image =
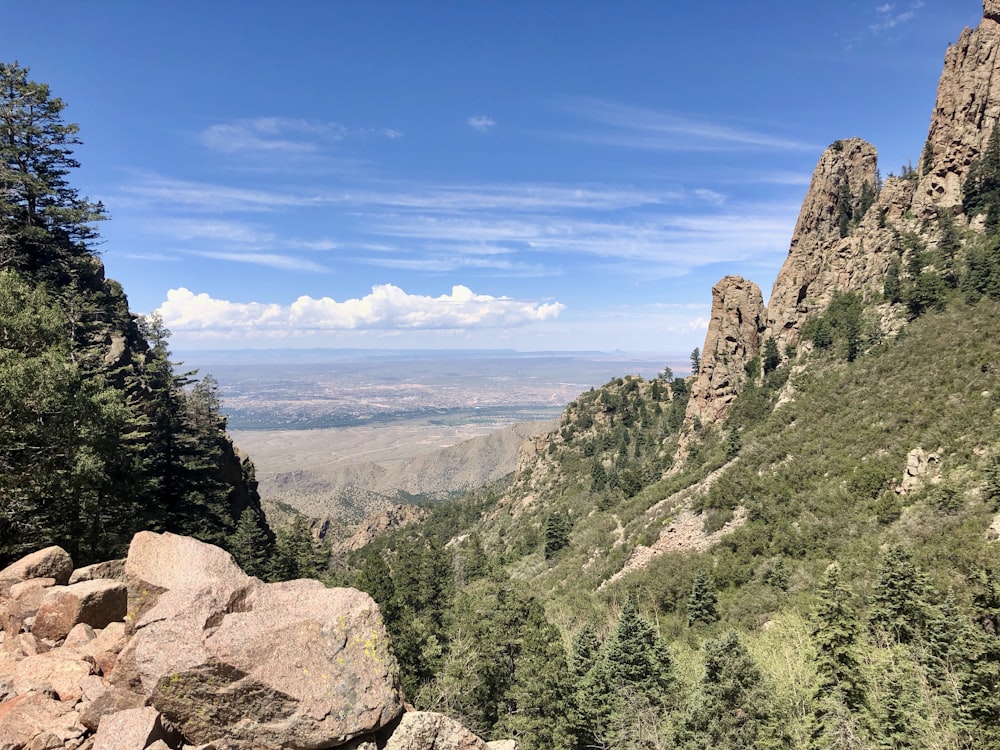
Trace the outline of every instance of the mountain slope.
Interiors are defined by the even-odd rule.
[[[713,289],[713,313],[699,372],[689,380],[621,378],[570,403],[556,431],[526,443],[510,486],[432,512],[424,523],[378,541],[394,591],[379,600],[404,612],[393,634],[425,656],[402,659],[407,675],[421,686],[414,700],[466,716],[479,682],[460,676],[484,654],[510,653],[516,683],[519,651],[487,626],[492,618],[507,617],[505,586],[541,603],[567,645],[577,747],[983,748],[1000,746],[1000,268],[1000,93],[993,90],[1000,71],[1000,4],[989,1],[979,29],[965,32],[948,54],[928,141],[918,169],[880,183],[874,147],[858,139],[835,142],[821,157],[768,307],[753,282],[728,276]],[[439,590],[446,612],[411,597],[407,569],[417,550],[429,560],[451,560],[455,573]],[[498,727],[508,715],[539,705],[482,693]],[[371,574],[372,550],[357,557]],[[526,747],[546,746],[529,734]]]

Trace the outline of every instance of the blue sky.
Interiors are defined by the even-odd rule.
[[[100,249],[109,275],[123,283],[135,312],[161,311],[176,349],[313,346],[621,350],[678,353],[703,344],[713,283],[730,272],[754,279],[767,295],[783,259],[810,174],[825,146],[839,138],[861,136],[878,147],[883,176],[920,157],[946,47],[982,16],[977,0],[808,3],[797,0],[765,2],[378,2],[117,2],[0,1],[18,22],[5,34],[3,59],[17,60],[67,102],[66,119],[82,126],[75,186],[110,210]]]

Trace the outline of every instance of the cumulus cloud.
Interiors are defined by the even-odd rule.
[[[461,330],[477,328],[516,327],[556,318],[566,308],[562,303],[530,301],[476,294],[466,286],[453,286],[451,293],[434,297],[410,294],[391,284],[373,286],[370,294],[360,298],[337,301],[326,296],[318,299],[303,295],[287,306],[254,302],[244,303],[215,299],[205,293],[196,294],[186,288],[170,289],[166,299],[156,311],[168,327],[177,331],[212,332],[225,336],[235,330],[251,333],[261,331],[268,332],[379,330]]]
[[[468,118],[467,123],[469,126],[482,133],[488,133],[495,127],[496,123],[492,117],[485,115],[480,115]]]

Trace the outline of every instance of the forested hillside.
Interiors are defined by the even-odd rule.
[[[50,543],[63,546],[78,564],[120,556],[134,533],[141,529],[174,531],[233,548],[252,536],[265,551],[274,541],[262,514],[251,462],[238,454],[227,437],[213,380],[175,371],[170,361],[166,331],[158,319],[133,316],[121,286],[105,277],[97,254],[99,222],[108,219],[104,207],[80,195],[70,182],[79,129],[63,120],[64,103],[43,84],[30,80],[27,69],[16,64],[0,64],[0,395],[0,565]],[[242,534],[233,536],[243,515]]]
[[[712,322],[692,377],[619,378],[574,400],[550,435],[526,443],[514,477],[434,512],[420,525],[386,536],[345,562],[339,575],[372,593],[382,605],[404,669],[406,693],[418,706],[451,713],[487,737],[516,736],[524,748],[1000,748],[1000,499],[1000,139],[992,71],[1000,70],[1000,9],[987,2],[983,23],[949,50],[926,146],[918,165],[881,179],[874,147],[858,139],[835,142],[821,157],[768,307],[753,282],[728,276],[713,289]]]

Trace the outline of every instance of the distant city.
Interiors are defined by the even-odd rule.
[[[626,374],[655,377],[667,367],[682,376],[689,366],[687,356],[596,352],[521,352],[502,350],[290,350],[195,351],[175,353],[174,359],[183,362],[184,369],[197,369],[199,377],[210,373],[219,383],[219,392],[230,430],[279,430],[347,427],[419,419],[451,424],[507,424],[555,417],[580,393]]]

